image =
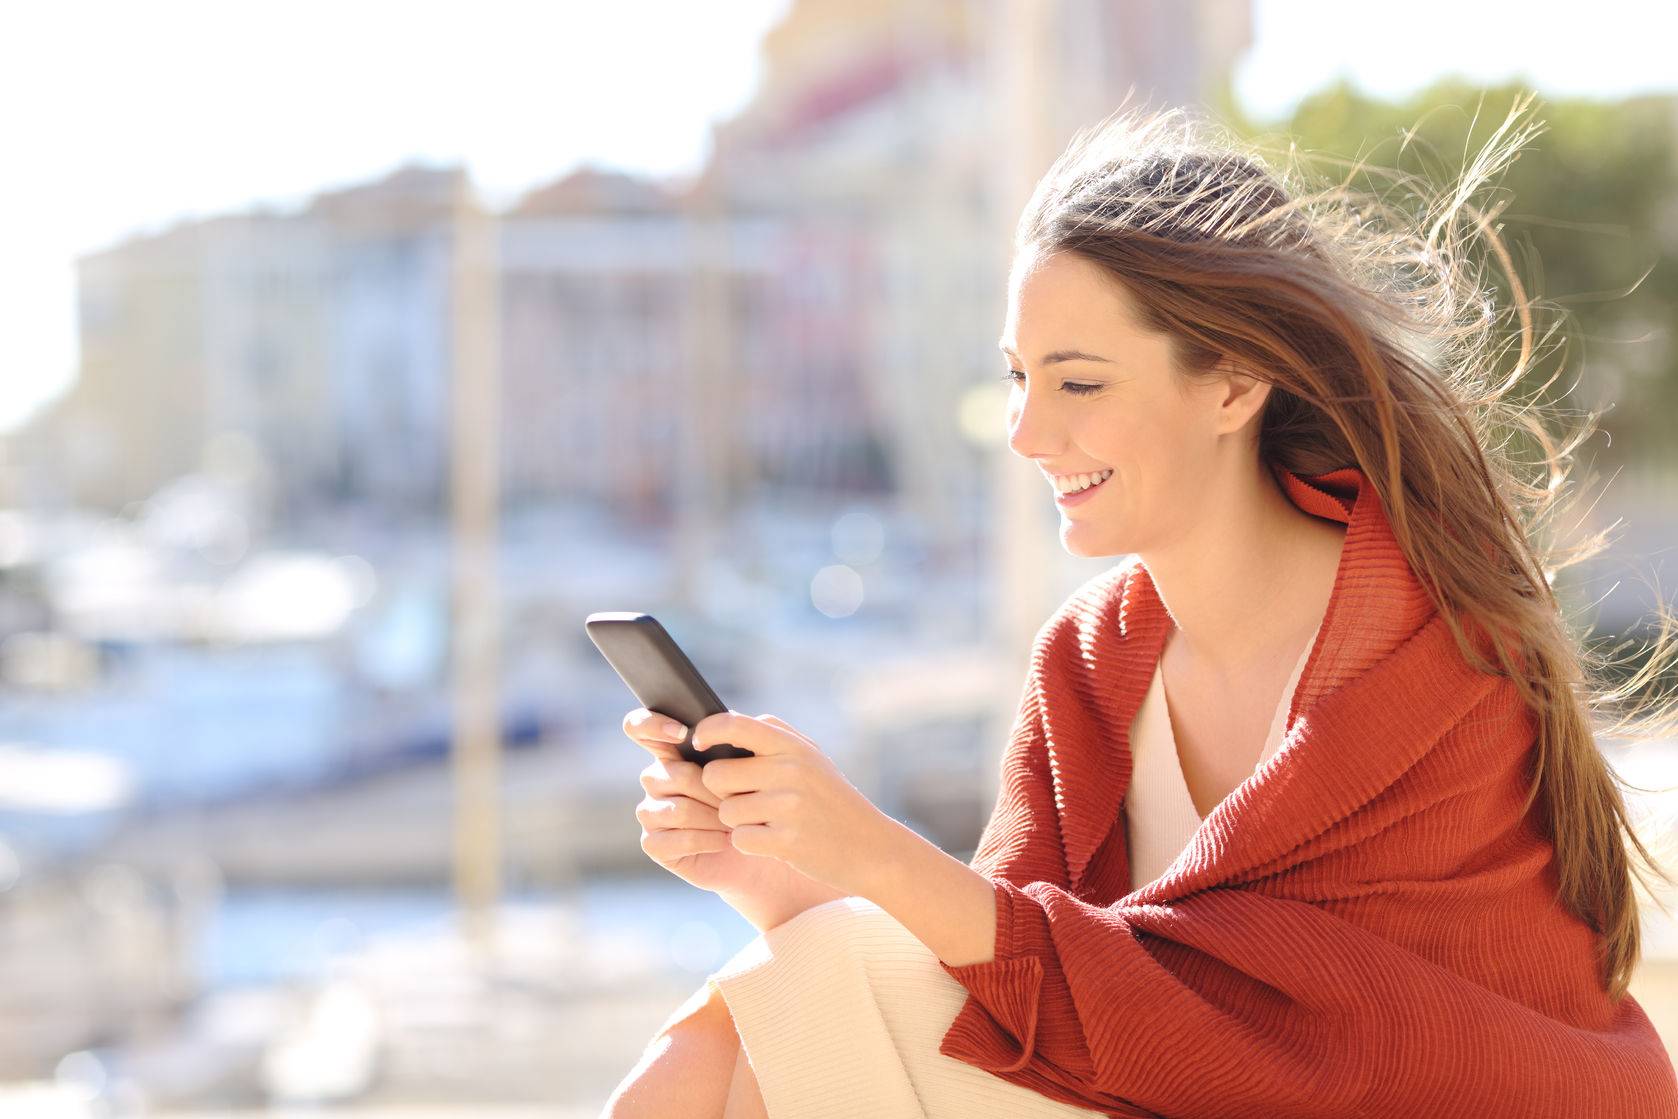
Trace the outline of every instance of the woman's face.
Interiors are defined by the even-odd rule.
[[[1192,381],[1173,372],[1166,335],[1144,331],[1130,296],[1099,267],[1070,252],[1045,256],[1029,250],[1019,257],[1010,276],[1007,320],[1001,344],[1014,382],[1007,403],[1010,450],[1032,461],[1045,475],[1044,501],[1056,500],[1051,476],[1111,470],[1109,477],[1074,506],[1059,505],[1062,544],[1072,555],[1101,556],[1168,550],[1189,535],[1208,488],[1241,445],[1225,433],[1238,430],[1262,402],[1264,392],[1244,392],[1231,404],[1228,376]]]

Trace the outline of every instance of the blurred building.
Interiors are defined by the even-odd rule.
[[[720,197],[725,210],[774,215],[782,242],[800,249],[782,254],[780,290],[812,289],[812,301],[852,308],[838,335],[812,350],[788,354],[804,377],[813,362],[830,362],[827,397],[872,419],[902,511],[926,530],[940,570],[954,572],[988,551],[1004,608],[989,612],[1005,647],[1026,649],[1031,633],[1069,588],[1093,572],[1092,561],[1068,556],[1055,544],[1056,513],[1034,471],[1003,451],[1002,360],[998,352],[1013,227],[1034,183],[1079,129],[1094,124],[1126,101],[1204,106],[1217,100],[1251,38],[1250,0],[1199,0],[1173,5],[1140,0],[1069,0],[1053,4],[966,0],[920,3],[799,0],[763,41],[763,87],[746,109],[714,131],[714,152],[698,187]],[[750,336],[773,338],[775,326],[759,321]],[[806,408],[803,414],[829,416],[828,408]]]
[[[714,130],[712,157],[694,179],[664,185],[588,167],[529,195],[503,217],[504,467],[509,500],[571,496],[608,503],[618,515],[675,527],[677,544],[695,558],[726,550],[727,514],[770,493],[834,502],[854,493],[887,494],[926,532],[941,562],[974,556],[991,513],[984,465],[995,448],[964,430],[960,401],[1001,374],[994,342],[1005,298],[1007,237],[1025,195],[996,168],[1015,165],[1037,175],[1075,130],[1114,109],[1129,89],[1163,103],[1208,101],[1250,41],[1248,0],[1208,0],[1178,5],[1100,0],[1051,5],[1052,43],[1014,40],[1010,4],[964,0],[923,3],[799,0],[763,41],[763,84],[746,109]],[[1024,152],[998,127],[1014,94],[999,77],[1019,51],[1042,52],[1038,149]]]
[[[841,288],[859,276],[854,263],[870,242],[863,230],[818,231],[725,199],[708,213],[692,191],[586,167],[528,195],[501,218],[505,494],[512,503],[563,497],[608,504],[618,516],[644,523],[668,523],[684,495],[684,432],[698,433],[710,446],[701,467],[738,501],[749,500],[759,487],[845,492],[886,490],[876,416],[855,384],[862,306]]]
[[[431,169],[411,166],[375,182],[317,196],[305,216],[328,232],[331,255],[328,363],[332,394],[324,426],[335,429],[329,444],[333,495],[341,500],[376,504],[398,513],[433,513],[442,510],[448,466],[448,404],[451,334],[450,295],[454,205],[467,177],[463,168]]]
[[[405,167],[375,182],[320,194],[301,213],[257,212],[187,222],[84,256],[77,262],[81,369],[71,390],[18,436],[18,461],[34,471],[24,488],[39,500],[114,510],[142,501],[183,475],[226,468],[227,447],[241,448],[247,469],[266,479],[271,512],[283,522],[324,501],[359,500],[395,511],[436,511],[445,480],[450,210],[463,170]]]
[[[269,259],[275,221],[262,213],[185,224],[82,258],[77,265],[81,363],[79,376],[70,392],[20,436],[21,461],[35,467],[34,485],[71,502],[109,508],[144,499],[164,483],[197,470],[216,412],[228,405],[231,387],[214,366],[229,344],[231,301],[211,294],[212,286],[239,284],[241,277],[220,274],[229,260]]]
[[[512,502],[561,498],[606,503],[623,516],[666,523],[683,500],[726,510],[766,487],[816,493],[896,492],[939,538],[957,539],[980,506],[979,449],[963,438],[951,401],[999,368],[992,344],[1002,305],[1007,231],[1020,203],[995,170],[1014,163],[1039,172],[1038,156],[1009,146],[999,73],[1026,43],[1010,41],[1010,7],[999,0],[920,3],[799,0],[764,40],[764,84],[745,110],[716,129],[710,164],[693,180],[663,184],[587,167],[530,193],[501,216],[504,494]],[[78,264],[83,367],[77,385],[23,436],[19,461],[47,466],[33,485],[71,501],[115,510],[204,465],[205,448],[230,435],[259,450],[282,522],[320,502],[374,503],[386,511],[440,512],[447,448],[449,213],[463,170],[408,166],[376,181],[318,195],[298,214],[259,212],[186,223],[85,256]],[[1198,101],[1223,80],[1248,40],[1247,0],[1203,0],[1185,5],[1081,0],[1055,6],[1043,94],[1056,108],[1042,123],[1051,149],[1118,104],[1130,86],[1168,101]],[[684,424],[704,430],[707,447],[682,449]]]

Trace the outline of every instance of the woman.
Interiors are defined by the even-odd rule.
[[[692,728],[695,747],[736,742],[757,756],[685,764],[650,712],[631,712],[624,729],[657,757],[643,773],[643,849],[682,878],[725,896],[762,931],[674,1015],[608,1104],[607,1115],[1173,1116],[1678,1115],[1678,1082],[1656,1032],[1626,988],[1639,948],[1627,839],[1643,854],[1575,687],[1587,658],[1572,640],[1525,528],[1555,491],[1521,482],[1498,425],[1524,424],[1558,472],[1567,454],[1494,381],[1494,323],[1459,259],[1465,214],[1507,258],[1469,195],[1532,135],[1517,106],[1452,202],[1411,235],[1394,210],[1350,211],[1341,190],[1299,200],[1258,159],[1208,138],[1184,111],[1124,114],[1077,138],[1040,184],[1019,223],[1002,348],[1008,359],[1010,445],[1055,487],[1063,544],[1076,555],[1129,557],[1076,590],[1038,633],[995,809],[967,866],[869,805],[808,739],[776,717],[720,713]]]

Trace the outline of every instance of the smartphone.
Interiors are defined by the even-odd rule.
[[[701,751],[692,746],[693,729],[704,717],[729,710],[660,623],[649,614],[637,612],[598,612],[588,615],[584,625],[591,640],[644,708],[675,719],[686,725],[687,734],[676,747],[683,758],[702,766],[712,759],[756,756],[749,749],[719,742]]]

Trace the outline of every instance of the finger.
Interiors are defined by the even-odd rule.
[[[762,791],[731,796],[717,811],[718,822],[731,830],[744,825],[771,823],[774,813],[770,811],[773,806]]]
[[[643,852],[663,865],[689,855],[726,850],[732,846],[728,832],[688,829],[650,831],[643,834],[641,844]]]
[[[667,764],[673,791],[714,808],[720,803],[720,797],[707,788],[703,780],[703,767],[694,762],[679,761]]]
[[[725,758],[712,761],[701,769],[700,780],[706,789],[720,798],[763,789],[786,779],[790,767],[798,763],[786,754],[765,754],[753,757]]]
[[[633,709],[626,714],[623,721],[623,727],[626,733],[632,733],[641,730],[653,736],[663,736],[666,723],[676,722],[668,716],[652,711],[644,706]]]
[[[680,759],[682,755],[675,743],[683,740],[685,736],[677,736],[671,739],[661,738],[662,732],[655,734],[637,728],[626,731],[631,740],[657,757],[661,758]]]
[[[726,830],[726,826],[722,823],[717,809],[686,797],[662,797],[648,796],[638,803],[634,815],[646,830],[698,829],[703,830]]]
[[[624,731],[632,737],[641,737],[656,741],[679,742],[686,738],[688,728],[677,719],[641,707],[629,712],[624,718]]]
[[[667,756],[657,756],[639,772],[638,779],[647,792],[662,795],[677,791],[675,784],[676,775],[673,767],[684,763],[678,758]]]
[[[812,748],[816,748],[815,743],[787,722],[774,715],[765,714],[756,717],[761,721],[787,732],[794,738]]]
[[[692,744],[696,750],[703,750],[720,743],[728,743],[746,750],[757,756],[798,752],[808,747],[798,734],[789,734],[781,728],[739,712],[729,710],[706,716],[693,726]]]
[[[719,798],[705,787],[702,778],[702,767],[695,763],[673,758],[657,758],[640,772],[640,783],[647,792],[660,796],[679,795],[690,797],[714,808],[719,802]]]

